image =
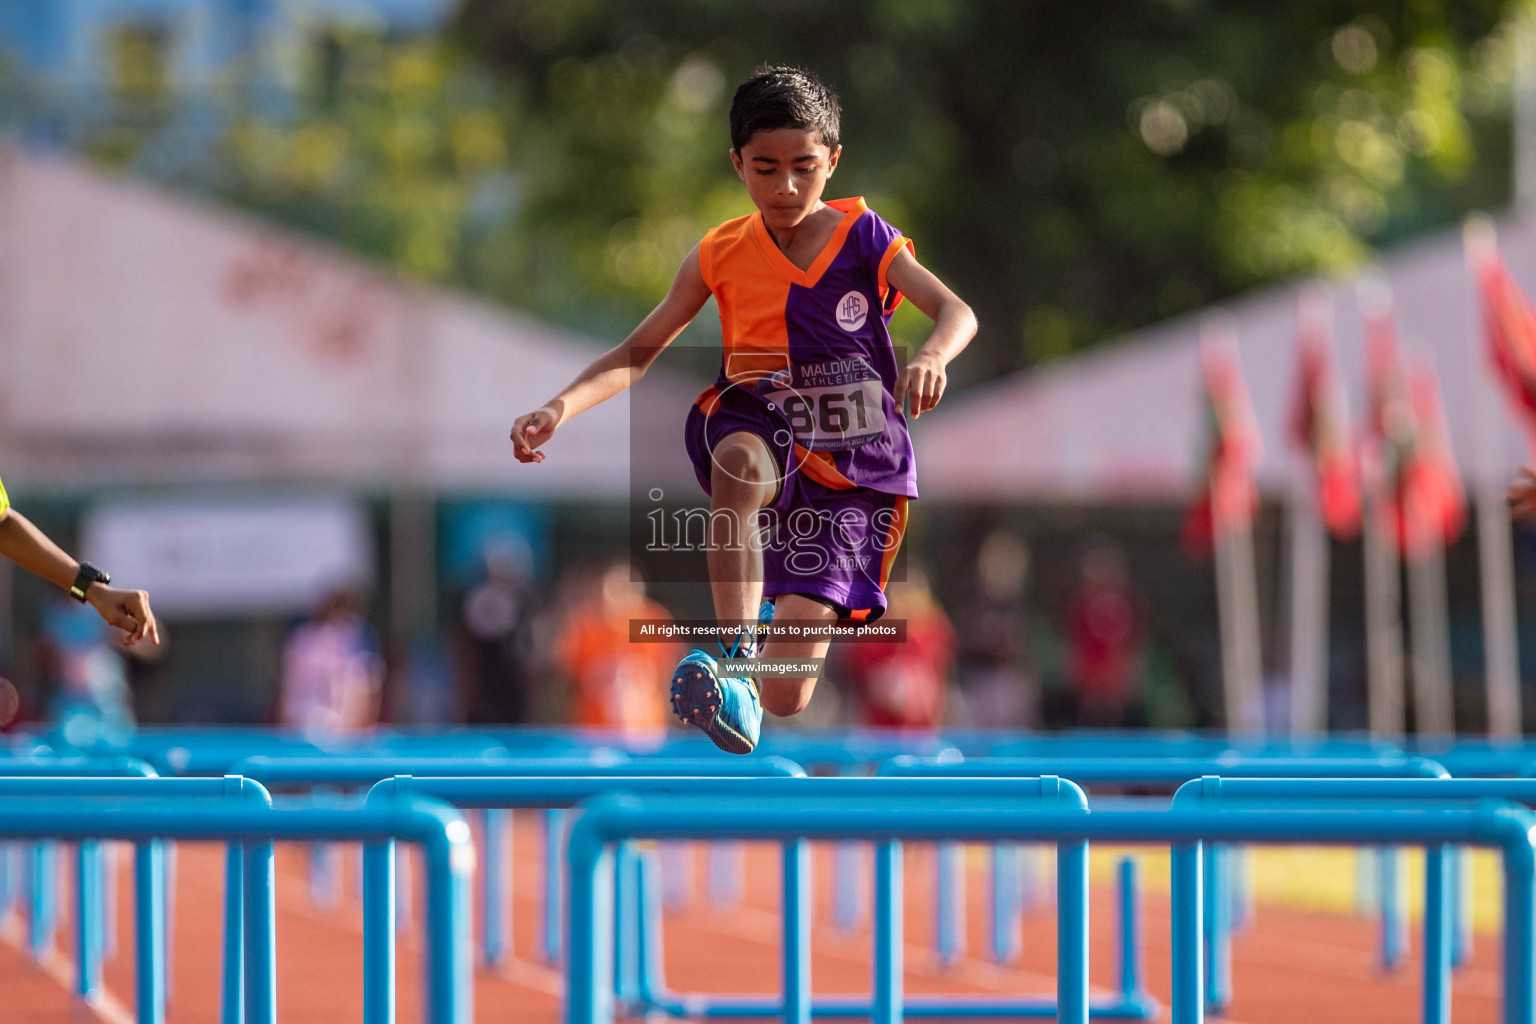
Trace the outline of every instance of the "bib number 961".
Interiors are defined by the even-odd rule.
[[[883,387],[878,375],[860,359],[846,362],[794,368],[795,386],[771,391],[765,396],[784,412],[797,441],[811,450],[847,450],[869,443],[884,435]]]

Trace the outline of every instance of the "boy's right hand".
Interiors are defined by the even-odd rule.
[[[557,418],[554,412],[546,407],[517,418],[512,429],[510,438],[514,446],[514,453],[518,461],[525,463],[538,463],[545,460],[545,453],[535,450],[550,439],[557,425]]]

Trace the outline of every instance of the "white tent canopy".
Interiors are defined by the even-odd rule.
[[[630,416],[624,398],[605,404],[561,427],[544,465],[518,465],[506,436],[516,415],[534,408],[576,375],[602,346],[457,295],[412,285],[367,263],[264,225],[66,161],[0,149],[0,462],[8,479],[44,488],[229,481],[310,482],[356,487],[407,485],[436,489],[491,489],[535,496],[621,498],[629,489]],[[676,435],[696,387],[656,372],[644,386],[675,393]],[[692,480],[675,437],[670,439],[678,453],[679,480]]]
[[[1197,344],[1203,313],[1182,317],[973,391],[917,422],[915,433],[923,494],[944,500],[1079,501],[1178,499],[1196,489],[1205,443]],[[1501,394],[1492,388],[1478,299],[1464,258],[1460,231],[1450,231],[1388,254],[1381,266],[1393,290],[1404,355],[1427,354],[1437,369],[1456,458],[1466,482],[1500,487],[1529,452]],[[1296,318],[1299,292],[1314,281],[1297,281],[1240,297],[1227,305],[1265,448],[1257,471],[1260,487],[1272,493],[1288,488],[1300,457],[1290,443],[1288,424],[1296,381]],[[1324,285],[1334,299],[1336,349],[1355,425],[1362,421],[1365,394],[1362,319],[1354,280]],[[1500,223],[1500,246],[1518,283],[1536,295],[1536,218],[1529,215]],[[1476,458],[1477,410],[1492,404],[1490,441]]]

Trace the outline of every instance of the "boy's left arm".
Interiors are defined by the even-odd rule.
[[[977,321],[973,311],[933,274],[919,263],[909,250],[904,249],[891,261],[886,280],[934,322],[933,331],[902,372],[893,395],[898,408],[905,409],[906,398],[910,395],[910,414],[914,418],[937,405],[947,384],[946,365],[963,350],[977,331]]]

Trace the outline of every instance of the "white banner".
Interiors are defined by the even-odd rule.
[[[309,611],[325,593],[339,587],[366,588],[373,578],[373,559],[366,512],[356,504],[342,499],[320,496],[243,501],[180,499],[106,502],[91,508],[83,520],[81,548],[84,556],[112,574],[114,584],[148,591],[158,615],[185,618],[238,617],[255,614],[284,615]]]

